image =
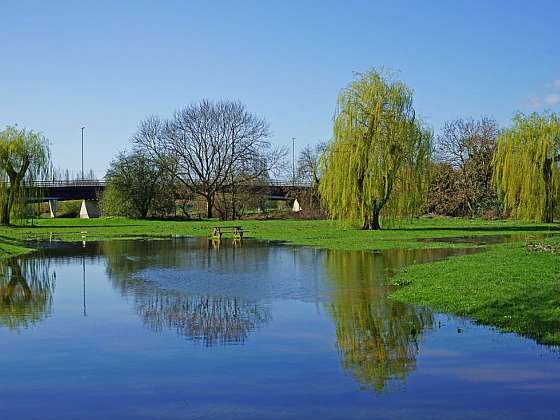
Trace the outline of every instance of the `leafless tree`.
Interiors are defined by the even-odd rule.
[[[248,181],[260,178],[279,167],[285,154],[283,150],[272,147],[269,141],[270,135],[268,123],[263,119],[251,114],[240,102],[204,100],[176,111],[170,120],[165,121],[155,117],[151,117],[141,122],[133,141],[136,146],[167,165],[179,182],[194,194],[204,197],[207,204],[207,217],[212,218],[216,194],[220,191],[233,188],[241,180]]]
[[[459,119],[445,123],[442,132],[438,137],[435,150],[438,161],[450,165],[458,174],[460,193],[463,197],[465,213],[473,215],[488,209],[496,204],[496,198],[491,184],[492,168],[491,164],[497,137],[499,133],[498,123],[494,120],[484,117],[478,120],[468,119]]]
[[[318,189],[320,180],[319,163],[321,157],[325,151],[327,146],[326,142],[320,142],[312,146],[308,145],[300,152],[296,166],[296,174],[298,181],[306,187],[307,187],[304,193],[301,189],[297,193],[299,199],[307,201],[310,209],[317,210],[320,208],[320,203]]]
[[[300,152],[297,163],[297,177],[300,182],[309,184],[314,186],[318,185],[320,180],[319,171],[319,161],[321,156],[326,149],[326,142],[320,142],[313,146],[308,145]]]

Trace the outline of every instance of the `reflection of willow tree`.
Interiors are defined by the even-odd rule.
[[[376,254],[365,252],[330,252],[325,256],[326,271],[334,286],[333,296],[327,307],[336,324],[337,343],[343,367],[350,372],[360,385],[372,388],[379,393],[391,379],[405,379],[408,373],[414,369],[418,346],[423,330],[432,326],[433,319],[430,311],[406,305],[387,299],[385,285],[386,269],[401,265],[414,258],[414,254],[405,251]]]
[[[52,306],[52,297],[54,289],[54,276],[50,273],[48,264],[45,260],[35,259],[29,259],[19,260],[13,258],[0,262],[0,324],[12,329],[26,328],[42,320],[50,314]]]
[[[212,253],[214,258],[221,256],[228,257],[224,249],[213,251],[207,240],[195,242],[182,242],[152,241],[136,243],[127,241],[110,241],[103,243],[103,250],[107,260],[107,271],[114,286],[125,296],[130,296],[134,299],[135,309],[147,327],[155,331],[170,329],[189,339],[200,341],[209,346],[217,344],[237,344],[245,342],[249,333],[268,321],[270,317],[269,309],[257,303],[236,297],[201,294],[191,294],[186,291],[164,288],[157,282],[144,280],[136,276],[143,270],[154,268],[171,268],[175,269],[185,265],[203,270],[208,268],[209,259],[200,257]],[[219,264],[230,264],[222,260]],[[242,248],[233,252],[243,252]]]

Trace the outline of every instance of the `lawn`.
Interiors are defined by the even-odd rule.
[[[402,221],[381,231],[365,231],[333,222],[318,220],[253,220],[230,222],[208,221],[176,221],[134,220],[123,218],[102,218],[98,219],[42,219],[16,226],[0,228],[0,257],[16,254],[41,245],[33,241],[48,240],[81,241],[83,236],[88,240],[135,238],[165,238],[173,235],[188,236],[208,236],[213,226],[242,226],[248,237],[266,240],[279,240],[290,244],[344,250],[377,250],[393,248],[419,248],[465,246],[459,242],[451,243],[442,241],[450,237],[500,235],[519,235],[520,241],[489,246],[483,252],[433,263],[407,267],[392,280],[400,285],[391,297],[405,302],[430,306],[436,310],[468,317],[475,321],[524,335],[546,344],[560,344],[560,250],[560,227],[550,224],[534,224],[508,220],[490,221],[479,219],[423,218]],[[551,235],[544,241],[551,247],[543,251],[532,251],[527,248],[527,238],[531,241],[542,240],[542,235]]]
[[[404,302],[429,306],[435,310],[470,318],[479,323],[495,326],[504,331],[511,331],[535,339],[538,343],[560,345],[560,238],[555,237],[544,240],[544,246],[533,246],[520,242],[492,246],[477,254],[452,258],[434,263],[410,266],[401,271],[393,280],[396,284],[406,285],[397,290],[391,297]]]
[[[67,241],[81,241],[84,231],[88,240],[128,238],[165,238],[173,235],[190,236],[208,236],[213,226],[242,226],[248,237],[269,240],[280,240],[291,244],[343,250],[366,250],[396,248],[429,248],[445,246],[453,246],[448,243],[418,241],[427,238],[444,238],[460,236],[487,235],[536,235],[560,232],[560,227],[553,225],[524,223],[510,220],[490,221],[479,219],[439,218],[423,218],[401,221],[381,231],[365,231],[326,220],[250,220],[230,222],[208,221],[177,221],[135,220],[123,218],[77,219],[64,219],[40,219],[17,226],[0,228],[0,240],[22,243],[27,241],[57,239]]]

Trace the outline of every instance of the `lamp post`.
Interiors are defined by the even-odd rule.
[[[292,137],[292,183],[295,188],[295,137]]]
[[[84,179],[84,131],[85,127],[81,127],[81,176],[82,182]]]

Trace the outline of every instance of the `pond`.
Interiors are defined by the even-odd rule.
[[[329,251],[247,240],[242,243],[187,238],[156,241],[110,241],[81,244],[53,243],[28,256],[2,261],[0,284],[0,417],[34,419],[175,418],[392,418],[489,418],[559,418],[558,397],[560,390],[560,355],[556,350],[539,346],[534,342],[423,308],[406,305],[388,299],[387,277],[406,264],[432,261],[481,249],[390,250],[378,253]]]

